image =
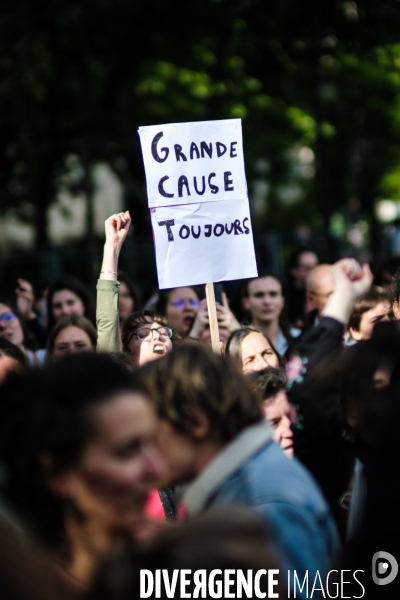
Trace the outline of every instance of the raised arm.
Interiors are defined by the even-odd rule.
[[[334,291],[330,297],[324,310],[321,316],[331,317],[346,327],[348,323],[352,310],[356,301],[370,290],[373,280],[373,276],[368,264],[361,265],[355,259],[345,258],[335,263],[332,267],[332,273],[334,280]]]
[[[120,352],[122,349],[119,326],[119,282],[117,281],[118,265],[119,256],[122,245],[126,238],[131,224],[131,219],[128,211],[124,213],[114,214],[105,221],[105,235],[106,239],[104,248],[103,259],[100,275],[97,286],[96,322],[98,331],[97,350],[108,352]]]
[[[331,374],[324,377],[324,372],[329,372],[329,365],[334,365],[343,350],[343,336],[353,307],[358,298],[366,294],[371,286],[373,277],[369,265],[360,265],[356,260],[345,258],[332,265],[335,288],[322,314],[322,319],[318,326],[308,330],[294,343],[289,355],[288,366],[289,400],[298,407],[299,422],[294,431],[295,454],[311,471],[324,492],[332,507],[337,508],[337,500],[345,490],[353,468],[353,458],[350,443],[343,438],[343,424],[339,401],[340,377]]]

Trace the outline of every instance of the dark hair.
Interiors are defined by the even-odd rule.
[[[95,303],[92,295],[86,286],[78,278],[69,275],[65,275],[53,282],[49,287],[47,295],[47,316],[48,320],[47,329],[50,332],[54,326],[56,320],[53,315],[52,304],[53,295],[57,292],[64,290],[68,290],[75,294],[82,302],[84,306],[84,316],[90,320],[95,325]]]
[[[117,278],[120,283],[125,283],[133,300],[133,305],[134,311],[139,311],[141,308],[141,304],[139,291],[133,283],[132,281],[126,273],[118,269],[118,276]]]
[[[0,356],[7,356],[14,359],[19,363],[20,367],[25,368],[28,364],[26,356],[16,345],[10,342],[4,338],[0,338]]]
[[[249,372],[246,376],[255,391],[256,391],[260,394],[263,401],[272,399],[282,390],[286,391],[287,378],[284,370],[271,367],[269,367],[261,371]]]
[[[292,253],[289,256],[287,263],[287,269],[288,271],[293,268],[297,268],[299,265],[299,260],[302,255],[305,254],[311,253],[316,255],[315,251],[314,251],[309,248],[305,246],[295,248]]]
[[[91,410],[122,392],[134,392],[138,389],[132,375],[106,355],[83,353],[68,356],[40,370],[33,370],[8,378],[1,388],[0,417],[0,461],[6,474],[2,489],[2,494],[11,507],[40,542],[50,548],[68,554],[68,547],[65,532],[66,501],[56,496],[49,490],[46,480],[50,473],[42,463],[43,457],[48,456],[52,462],[51,473],[63,472],[79,463],[84,448],[93,433],[94,422]]]
[[[149,323],[149,320],[153,321],[163,326],[168,326],[166,318],[155,311],[145,310],[140,311],[135,311],[123,320],[121,327],[121,332],[122,350],[126,353],[132,355],[132,351],[129,347],[129,341],[133,332],[141,326]]]
[[[247,574],[249,568],[254,573],[261,569],[277,569],[279,565],[270,542],[270,535],[265,526],[258,516],[247,509],[232,506],[229,511],[219,508],[200,516],[194,517],[187,522],[169,528],[161,529],[147,542],[140,546],[130,543],[106,559],[99,570],[88,600],[129,600],[140,597],[140,573],[142,569],[149,569],[154,575],[155,569],[166,569],[170,574],[175,569],[189,569],[193,573],[200,569],[205,569],[209,572],[213,569],[240,569]],[[267,595],[267,577],[261,579],[262,592]],[[167,597],[162,587],[161,598],[165,600]]]
[[[155,306],[155,313],[166,316],[166,309],[169,299],[171,293],[176,289],[181,289],[179,288],[172,288],[166,289],[159,290],[158,294],[158,298],[157,302]],[[182,287],[188,287],[194,291],[198,298],[200,298],[200,295],[197,289],[193,286],[179,286]]]
[[[93,324],[85,317],[73,314],[71,315],[67,315],[58,320],[50,332],[48,339],[46,351],[46,362],[53,360],[55,338],[56,339],[60,332],[69,327],[74,326],[84,331],[88,335],[93,349],[96,350],[97,338],[97,331]]]
[[[276,273],[270,270],[263,270],[259,272],[259,276],[255,278],[248,279],[243,281],[242,288],[242,297],[248,297],[249,293],[249,284],[253,281],[260,279],[269,277],[274,279],[280,284],[281,288],[282,295],[285,299],[286,295],[286,284],[285,280]],[[282,331],[284,338],[289,342],[293,341],[293,337],[290,330],[290,325],[285,319],[285,305],[279,317],[279,325]]]
[[[377,447],[386,445],[388,441],[387,434],[388,429],[392,426],[395,431],[397,450],[397,435],[398,419],[396,423],[386,420],[390,401],[388,390],[394,378],[398,380],[400,359],[400,321],[377,323],[373,330],[372,337],[347,348],[338,366],[342,383],[341,399],[343,414],[349,428],[365,441],[369,445]],[[398,412],[398,388],[393,399],[395,403],[392,408]]]
[[[211,436],[219,441],[228,442],[246,427],[262,419],[262,413],[258,400],[245,379],[232,363],[224,357],[216,355],[206,346],[199,344],[182,344],[158,360],[146,364],[138,370],[139,382],[144,392],[153,400],[160,416],[165,419],[178,431],[190,436],[200,410],[209,417],[211,428]]]
[[[14,313],[18,320],[20,324],[22,330],[23,336],[23,344],[24,348],[34,351],[38,349],[38,344],[33,334],[29,329],[24,318],[20,315],[17,309],[12,302],[0,298],[0,304],[4,304],[6,306]]]
[[[271,348],[278,358],[279,367],[282,369],[286,369],[286,358],[279,354],[275,347],[269,338],[262,333],[259,329],[251,325],[245,325],[238,329],[232,332],[229,337],[226,344],[225,351],[226,355],[229,356],[241,371],[243,370],[242,361],[242,353],[241,349],[243,340],[251,333],[258,333],[264,337],[268,342]]]
[[[352,415],[357,432],[362,434],[361,440],[356,438],[358,454],[363,464],[363,477],[367,491],[363,513],[363,519],[358,525],[355,536],[346,545],[344,560],[339,568],[350,569],[370,569],[371,557],[378,547],[384,547],[386,551],[396,555],[399,537],[398,507],[400,500],[399,478],[392,475],[398,471],[399,459],[398,428],[399,424],[400,356],[400,322],[382,322],[375,325],[371,339],[360,343],[352,347],[352,359],[346,369],[345,375],[351,375],[353,384],[351,409],[356,412]],[[371,584],[366,586],[366,597],[374,597],[376,586],[371,579]],[[379,370],[383,374],[377,387]],[[365,389],[366,380],[370,389]]]
[[[389,295],[384,289],[374,286],[373,285],[369,292],[356,301],[349,319],[348,327],[357,331],[359,331],[362,315],[366,312],[372,309],[380,303],[385,302],[389,303]]]
[[[387,287],[391,282],[392,278],[396,276],[400,270],[400,256],[397,255],[384,260],[375,265],[373,269],[374,277],[373,283],[378,286]]]
[[[286,293],[286,284],[284,279],[279,275],[275,272],[271,270],[260,270],[258,277],[254,277],[249,279],[243,280],[242,287],[242,297],[248,297],[249,293],[249,284],[253,281],[264,278],[269,277],[274,279],[280,283],[282,292],[282,296],[285,297]]]
[[[129,373],[135,371],[137,367],[137,365],[133,358],[133,356],[124,352],[109,352],[108,354],[114,361],[125,369]]]

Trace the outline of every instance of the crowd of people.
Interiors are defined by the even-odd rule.
[[[157,292],[142,305],[137,288],[118,267],[119,255],[131,223],[128,212],[111,216],[105,223],[105,243],[96,300],[82,282],[68,274],[49,284],[43,298],[36,298],[31,283],[18,278],[14,298],[0,299],[0,598],[18,600],[85,597],[95,600],[125,600],[140,596],[140,569],[279,569],[279,597],[328,597],[319,583],[331,572],[331,581],[339,581],[342,571],[365,573],[347,584],[345,597],[383,597],[394,592],[395,583],[377,589],[371,575],[371,561],[376,552],[384,550],[398,556],[400,488],[398,438],[400,358],[400,270],[395,260],[389,261],[383,287],[368,265],[347,257],[332,264],[320,264],[316,253],[307,248],[297,249],[288,261],[285,281],[273,271],[261,271],[258,277],[244,281],[240,289],[240,312],[233,310],[225,292],[216,306],[222,355],[212,352],[207,302],[202,288],[189,286]],[[311,585],[300,589],[288,572]]]

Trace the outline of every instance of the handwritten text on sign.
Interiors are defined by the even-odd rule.
[[[190,285],[203,284],[208,281],[220,281],[256,277],[257,273],[248,203],[247,199],[235,202],[223,201],[215,203],[188,204],[179,206],[152,208],[151,214],[160,289]]]
[[[169,206],[182,204],[228,200],[239,200],[247,198],[247,190],[244,167],[241,119],[225,120],[151,126],[139,128],[146,175],[149,207]]]

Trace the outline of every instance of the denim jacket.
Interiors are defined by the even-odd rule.
[[[241,505],[254,510],[266,524],[283,570],[283,581],[287,582],[287,570],[291,570],[291,580],[293,583],[293,570],[296,570],[298,579],[302,583],[308,569],[309,585],[313,583],[317,569],[322,579],[332,567],[339,549],[338,535],[328,506],[311,475],[296,459],[289,459],[271,437],[271,425],[264,421],[245,429],[216,456],[187,490],[183,499],[186,506],[188,516],[198,514],[214,507],[221,507]]]

